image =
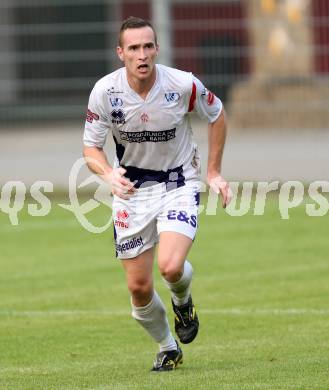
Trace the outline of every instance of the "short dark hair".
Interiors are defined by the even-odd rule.
[[[122,47],[122,36],[125,30],[129,29],[133,29],[140,28],[148,26],[149,27],[153,30],[155,40],[155,44],[157,44],[157,36],[152,24],[148,21],[138,17],[131,16],[122,22],[122,24],[119,33],[119,37],[118,42],[120,47]]]

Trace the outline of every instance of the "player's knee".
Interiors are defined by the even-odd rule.
[[[159,270],[164,279],[165,279],[169,282],[173,283],[177,281],[182,277],[183,273],[183,267],[181,264],[181,262],[172,260],[173,261],[163,262],[159,264]]]
[[[153,287],[152,282],[144,279],[137,279],[139,280],[135,280],[128,282],[128,288],[131,294],[135,299],[140,300],[146,300],[153,295]]]

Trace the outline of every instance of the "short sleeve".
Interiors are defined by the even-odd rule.
[[[214,123],[219,116],[222,110],[223,105],[220,99],[205,87],[201,81],[194,76],[193,75],[193,80],[192,91],[189,106],[189,112],[196,112],[201,119],[205,119],[210,123]]]
[[[97,83],[90,94],[87,112],[83,139],[84,145],[92,147],[94,146],[102,148],[105,144],[107,135],[110,125],[103,106],[103,94],[101,89],[97,88]]]

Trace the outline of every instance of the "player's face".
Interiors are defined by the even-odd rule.
[[[153,77],[155,72],[154,66],[157,54],[158,54],[158,46],[156,45],[153,30],[148,26],[138,28],[128,29],[123,32],[122,39],[122,47],[118,46],[117,51],[120,60],[124,62],[126,69],[128,78],[140,81],[146,80]]]

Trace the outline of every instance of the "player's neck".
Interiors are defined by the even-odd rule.
[[[127,75],[127,80],[130,87],[143,99],[145,99],[147,95],[152,88],[156,80],[156,71],[155,66],[149,78],[142,80],[135,78],[131,76]]]

